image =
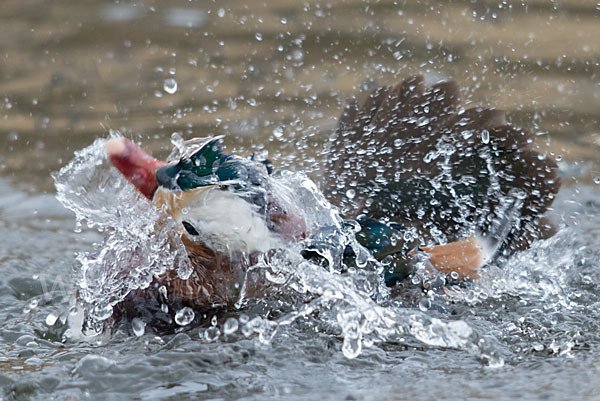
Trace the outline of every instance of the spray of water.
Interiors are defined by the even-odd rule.
[[[547,250],[560,243],[561,237],[547,241],[513,259],[505,268],[490,267],[481,282],[465,287],[444,286],[446,279],[433,275],[425,265],[426,261],[418,261],[410,284],[420,299],[417,305],[394,297],[382,280],[383,267],[355,240],[356,222],[343,220],[334,206],[330,205],[311,180],[302,174],[284,171],[273,175],[273,185],[303,210],[308,225],[316,233],[310,239],[264,254],[252,268],[264,271],[264,277],[291,301],[285,313],[273,320],[258,315],[250,319],[228,320],[220,330],[214,324],[206,334],[212,341],[224,332],[230,334],[237,330],[247,336],[256,334],[260,341],[269,342],[281,327],[292,325],[300,319],[310,317],[343,339],[342,351],[347,358],[356,358],[364,348],[380,342],[393,341],[408,344],[423,344],[433,347],[451,347],[475,353],[490,366],[500,366],[504,362],[487,335],[464,320],[451,319],[443,314],[433,315],[429,308],[450,302],[473,304],[485,299],[509,295],[553,299],[567,309],[570,301],[564,292],[565,270],[560,269],[571,262],[572,254],[566,252],[561,260],[550,256]],[[111,167],[104,150],[105,139],[98,139],[91,146],[75,153],[75,159],[54,175],[59,202],[75,213],[79,227],[83,224],[105,233],[105,240],[95,250],[77,255],[74,272],[78,303],[83,312],[83,323],[88,335],[101,333],[110,319],[114,307],[133,291],[147,288],[154,278],[172,269],[184,280],[192,270],[180,238],[175,234],[174,223],[160,213]],[[185,141],[173,137],[175,148],[170,157],[174,159],[191,153],[202,140]],[[356,256],[351,265],[344,262],[344,250],[351,246]],[[302,257],[307,249],[319,254],[319,262]],[[243,310],[248,300],[242,290],[236,307]],[[443,157],[452,150],[440,148],[440,152],[430,158]],[[143,334],[144,326],[136,323],[134,329],[136,335]],[[440,175],[438,181],[448,178]]]

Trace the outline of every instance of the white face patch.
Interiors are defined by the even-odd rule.
[[[282,246],[282,241],[280,237],[269,230],[264,217],[256,212],[251,204],[233,193],[213,186],[187,191],[181,191],[175,192],[159,188],[154,195],[154,204],[158,207],[164,207],[178,223],[185,221],[192,225],[199,234],[198,238],[214,249],[224,252],[240,251],[250,253],[258,251],[263,252]]]

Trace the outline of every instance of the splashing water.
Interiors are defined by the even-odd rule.
[[[383,267],[355,240],[356,222],[344,221],[319,191],[314,183],[302,174],[284,171],[272,175],[274,186],[303,210],[308,226],[319,234],[297,244],[262,255],[251,269],[264,271],[264,278],[280,289],[279,304],[285,302],[284,313],[273,319],[261,316],[229,318],[220,330],[215,320],[203,337],[211,340],[239,331],[245,336],[257,335],[260,341],[270,342],[280,328],[301,322],[313,324],[317,329],[343,338],[342,351],[347,358],[359,357],[364,348],[383,342],[395,342],[412,346],[424,345],[432,347],[454,348],[474,353],[489,366],[502,366],[503,357],[496,344],[506,338],[491,335],[486,320],[467,315],[462,318],[449,316],[453,305],[480,305],[509,297],[526,302],[543,304],[546,309],[560,310],[574,308],[571,296],[565,290],[576,253],[566,240],[570,234],[563,232],[516,256],[505,267],[490,266],[478,282],[456,286],[444,286],[445,278],[433,276],[424,263],[418,264],[406,294],[398,298],[383,282]],[[91,146],[75,153],[73,161],[53,176],[59,201],[76,215],[78,223],[105,232],[104,242],[94,251],[76,255],[75,281],[79,306],[83,311],[85,335],[96,335],[103,332],[115,306],[134,290],[147,288],[154,278],[173,269],[182,280],[188,278],[192,271],[186,252],[171,220],[162,215],[125,180],[108,162],[104,148],[107,139],[98,139]],[[184,141],[176,134],[173,139],[174,147],[170,160],[189,154],[206,140]],[[196,316],[191,308],[176,311],[175,325],[187,328]],[[342,261],[345,247],[351,247],[357,257],[353,266],[346,266]],[[315,250],[324,260],[320,263],[305,259],[301,252],[306,249]],[[134,334],[143,336],[145,329],[143,321],[132,322]],[[243,292],[235,306],[241,314],[249,301]],[[557,247],[562,257],[556,257]]]
[[[89,147],[75,153],[74,160],[53,176],[57,190],[57,198],[67,208],[75,213],[79,226],[84,223],[105,233],[104,243],[94,252],[78,254],[75,268],[77,292],[87,318],[86,327],[89,334],[99,333],[102,329],[102,323],[112,315],[113,307],[133,290],[147,288],[155,275],[159,275],[170,269],[176,269],[179,276],[186,279],[192,271],[181,242],[169,235],[174,225],[168,220],[162,224],[156,224],[159,219],[165,219],[114,169],[110,168],[104,146],[107,140],[99,138]]]

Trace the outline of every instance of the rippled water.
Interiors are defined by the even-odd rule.
[[[568,220],[557,236],[516,257],[503,270],[488,270],[484,278],[466,292],[434,298],[428,308],[393,303],[376,306],[365,297],[361,302],[374,313],[386,314],[405,330],[402,335],[387,332],[387,340],[365,341],[359,357],[349,360],[344,354],[344,337],[352,333],[339,331],[343,321],[331,319],[341,306],[323,296],[311,306],[321,314],[304,314],[288,324],[290,305],[273,303],[218,318],[215,327],[201,327],[182,333],[161,337],[148,335],[140,337],[118,335],[89,343],[61,340],[67,328],[63,323],[74,291],[70,279],[74,251],[86,250],[102,240],[101,235],[91,230],[74,233],[72,217],[50,196],[24,194],[3,182],[3,189],[12,195],[3,197],[0,212],[6,245],[0,254],[5,274],[3,282],[2,381],[7,396],[46,398],[50,393],[62,398],[69,396],[94,398],[101,393],[116,400],[127,394],[146,399],[185,395],[201,398],[255,398],[302,399],[317,394],[320,398],[391,399],[404,396],[411,399],[526,398],[574,399],[594,394],[598,364],[598,304],[600,293],[598,268],[598,217],[597,188],[591,187],[567,188],[556,204]],[[247,327],[257,316],[278,324],[275,331],[262,331],[259,336]],[[356,310],[346,307],[348,322]],[[59,319],[51,326],[54,315]]]
[[[0,383],[5,399],[169,399],[471,399],[597,399],[600,365],[598,311],[600,292],[599,187],[592,182],[600,173],[597,166],[600,89],[598,85],[599,17],[596,3],[577,0],[506,5],[500,2],[357,2],[224,2],[205,4],[194,2],[6,1],[0,11],[0,232],[0,288]],[[168,336],[114,334],[83,343],[69,337],[67,322],[77,283],[76,256],[99,247],[105,234],[76,224],[74,216],[56,200],[50,175],[71,161],[73,154],[114,129],[142,140],[155,155],[167,155],[171,133],[178,132],[186,138],[225,133],[227,149],[248,155],[253,152],[274,159],[277,165],[304,171],[318,181],[315,164],[345,100],[377,83],[403,78],[417,72],[456,79],[466,88],[470,102],[506,108],[512,120],[537,131],[541,145],[559,156],[564,185],[551,213],[560,226],[558,235],[513,258],[503,269],[490,268],[474,286],[428,297],[372,299],[362,280],[347,281],[304,263],[297,273],[298,282],[318,272],[317,280],[303,282],[316,295],[306,304],[293,294],[217,316],[216,322]]]

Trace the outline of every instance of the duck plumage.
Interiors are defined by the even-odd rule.
[[[382,87],[374,90],[360,107],[356,101],[348,105],[342,114],[325,163],[325,191],[342,209],[347,217],[366,215],[373,219],[391,221],[417,229],[421,238],[432,241],[432,232],[442,233],[450,241],[461,239],[471,230],[478,229],[484,234],[495,231],[494,224],[503,219],[508,207],[517,202],[513,225],[503,240],[503,247],[512,252],[526,247],[535,240],[553,234],[552,226],[541,217],[551,204],[560,186],[555,159],[535,151],[532,133],[507,123],[504,110],[461,107],[461,94],[456,82],[443,82],[427,87],[421,75],[404,80],[394,87]],[[344,196],[349,188],[354,192],[352,197]]]
[[[503,110],[461,107],[460,90],[455,82],[445,82],[427,87],[422,76],[405,79],[394,87],[381,87],[372,92],[360,107],[355,100],[343,111],[324,165],[324,192],[346,217],[356,219],[361,228],[356,239],[378,259],[386,261],[385,282],[391,286],[411,275],[410,260],[418,248],[430,254],[432,266],[443,273],[457,272],[461,279],[477,279],[477,269],[500,253],[508,255],[552,234],[552,226],[543,217],[559,188],[556,162],[535,150],[531,133],[507,124]],[[258,255],[285,245],[286,241],[299,241],[313,234],[302,213],[289,196],[271,180],[269,166],[253,160],[223,153],[220,137],[208,139],[192,154],[170,163],[159,161],[146,154],[136,145],[122,138],[107,142],[107,152],[112,163],[145,196],[174,220],[194,271],[186,281],[172,272],[156,278],[154,288],[165,287],[170,302],[200,308],[233,303],[239,298],[242,279],[253,284],[244,289],[250,297],[263,295],[269,287],[257,272],[255,277],[241,277],[257,260]],[[130,317],[140,313],[140,299],[148,300],[149,295],[138,289],[116,311]]]

